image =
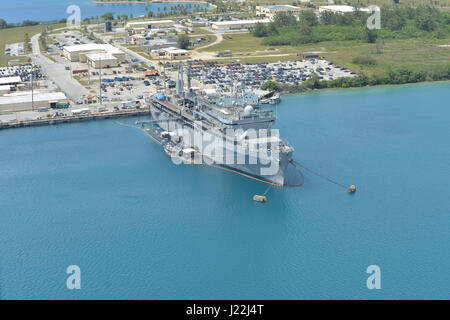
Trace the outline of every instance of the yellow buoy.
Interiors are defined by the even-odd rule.
[[[260,195],[254,195],[253,200],[257,202],[267,202],[267,200],[266,196]]]

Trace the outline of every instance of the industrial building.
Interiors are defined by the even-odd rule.
[[[190,53],[188,50],[171,47],[171,48],[162,49],[165,54],[165,58],[169,59],[170,60],[181,60],[190,58]]]
[[[299,54],[300,57],[304,59],[315,59],[319,58],[319,55],[316,53],[303,53]]]
[[[20,84],[22,82],[21,77],[17,76],[14,76],[10,77],[6,77],[0,78],[0,86],[6,85],[13,86]]]
[[[86,54],[86,63],[91,67],[96,69],[103,68],[109,68],[118,67],[120,64],[119,59],[118,59],[114,56],[108,53],[94,53],[90,54]]]
[[[257,6],[256,8],[257,12],[261,15],[263,15],[269,18],[273,18],[274,17],[276,13],[283,12],[290,12],[294,14],[298,14],[302,9],[299,7],[294,6],[290,5],[269,5],[265,6]]]
[[[0,112],[14,112],[29,111],[33,110],[33,104],[34,106],[34,110],[38,110],[38,108],[49,108],[58,109],[65,108],[69,107],[69,103],[67,98],[64,93],[60,92],[40,93],[34,93],[32,97],[31,92],[24,92],[22,93],[18,93],[6,95],[0,97]]]
[[[109,20],[105,22],[105,33],[112,32],[112,22],[113,21]]]
[[[245,20],[229,21],[225,21],[213,22],[211,26],[211,29],[216,30],[231,30],[248,29],[254,26],[255,24],[260,23],[267,24],[271,22],[271,20],[267,19],[262,19],[260,20]]]
[[[126,57],[124,52],[111,45],[107,44],[81,44],[83,45],[66,46],[63,50],[63,55],[69,60],[73,62],[77,62],[88,63],[88,55],[95,54],[107,54],[108,56],[112,56],[117,59],[117,65],[119,65],[125,61]]]
[[[151,20],[149,21],[142,21],[128,22],[125,27],[125,30],[129,32],[138,33],[143,31],[141,30],[148,30],[156,28],[169,28],[174,26],[174,21],[170,20]]]
[[[325,6],[320,6],[319,9],[319,13],[322,13],[326,11],[334,13],[338,13],[341,14],[354,12],[356,9],[355,7],[347,5],[327,5]],[[369,12],[372,11],[368,8],[359,8],[358,10],[362,12]]]
[[[0,95],[2,95],[7,94],[11,92],[11,86],[9,85],[0,85]]]
[[[153,59],[161,59],[176,60],[180,60],[189,59],[191,55],[191,53],[187,50],[181,49],[174,47],[168,47],[170,48],[165,48],[151,51],[150,54]]]
[[[190,27],[204,27],[208,25],[208,20],[203,18],[195,18],[197,19],[193,19],[186,22],[186,25]]]

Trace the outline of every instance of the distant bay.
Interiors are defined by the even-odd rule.
[[[228,172],[202,166],[174,165],[160,147],[139,130],[117,125],[113,119],[0,131],[0,299],[447,299],[450,286],[450,254],[445,244],[450,242],[450,228],[448,192],[450,151],[448,139],[450,116],[450,82],[339,90],[321,90],[305,94],[285,95],[277,108],[278,119],[274,126],[295,149],[294,160],[345,185],[355,184],[358,189],[354,195],[305,171],[305,183],[302,188],[271,188],[266,204],[254,203],[252,196],[266,191],[267,186]],[[381,268],[382,290],[370,290],[366,287],[367,267],[375,264]],[[75,264],[81,268],[82,290],[68,290],[66,268]],[[120,120],[132,125],[138,118],[130,118]]]
[[[119,3],[95,3],[89,0],[44,0],[40,1],[24,0],[19,2],[9,1],[2,4],[2,11],[0,14],[0,19],[4,19],[9,23],[17,23],[25,20],[42,21],[50,21],[63,19],[70,16],[65,12],[70,5],[78,5],[81,10],[81,18],[83,19],[102,15],[108,12],[113,12],[116,14],[125,14],[137,17],[144,15],[151,11],[156,13],[160,12],[164,12],[164,6],[168,12],[171,6],[182,5],[186,6],[190,4],[192,7],[197,4],[204,8],[208,6],[203,3],[188,2],[148,3],[150,2],[133,3],[129,2]]]

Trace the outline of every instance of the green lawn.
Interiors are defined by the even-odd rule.
[[[450,61],[450,47],[439,47],[439,45],[450,45],[450,39],[441,39],[443,40],[432,39],[388,40],[381,45],[381,52],[377,53],[376,45],[356,41],[324,42],[299,46],[265,46],[261,45],[262,39],[254,37],[249,34],[234,34],[231,39],[226,39],[220,44],[200,50],[203,52],[216,52],[230,50],[233,52],[233,59],[238,59],[244,62],[271,62],[297,59],[296,54],[304,52],[317,52],[321,56],[336,63],[350,68],[356,72],[379,73],[384,71],[392,67],[406,66],[418,68],[425,68],[429,66],[436,66],[445,64]],[[377,61],[377,65],[370,67],[362,67],[353,63],[352,60],[356,57],[369,55]]]
[[[23,27],[4,29],[0,30],[0,66],[6,66],[10,60],[18,59],[21,61],[27,61],[29,57],[10,57],[9,55],[5,55],[5,45],[13,43],[22,42],[24,41],[25,34],[28,33],[30,39],[34,35],[41,32],[46,29],[46,25],[38,25],[36,26]],[[63,27],[65,25],[63,24],[59,25],[52,25],[53,28]]]
[[[224,35],[224,40],[220,44],[203,49],[199,50],[202,52],[218,52],[222,51],[231,50],[233,53],[240,54],[246,53],[254,55],[268,54],[285,53],[293,53],[298,51],[298,48],[292,46],[288,46],[270,47],[261,45],[261,38],[257,38],[248,33],[237,33],[235,34],[228,34]]]
[[[412,40],[390,40],[385,42],[381,47],[381,53],[377,53],[376,45],[363,43],[354,42],[329,44],[324,44],[324,53],[320,54],[327,59],[350,68],[356,72],[379,73],[395,67],[409,67],[419,69],[425,69],[428,67],[432,67],[446,64],[450,62],[450,47],[439,47],[439,45],[446,45],[450,44],[449,40],[410,39]],[[366,67],[362,67],[354,64],[352,61],[355,57],[369,55],[377,61],[376,66]]]

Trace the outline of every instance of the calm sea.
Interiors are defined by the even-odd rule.
[[[136,16],[145,15],[151,11],[157,13],[164,12],[164,6],[168,12],[171,6],[182,5],[187,5],[187,3],[112,3],[96,4],[91,2],[91,0],[43,0],[39,1],[31,0],[24,0],[20,1],[2,1],[2,9],[0,14],[0,18],[4,19],[9,23],[21,22],[25,20],[44,21],[58,20],[71,16],[66,11],[69,5],[78,5],[81,10],[81,19],[100,16],[108,12],[113,12],[116,14],[124,14]],[[198,4],[203,8],[208,7],[203,4]],[[192,8],[195,3],[191,3]]]
[[[450,208],[449,193],[450,171],[450,82],[396,87],[330,91],[286,96],[278,107],[278,127],[283,135],[295,148],[295,160],[346,185],[356,184],[358,192],[351,196],[344,190],[305,172],[305,186],[294,189],[271,189],[266,204],[252,202],[252,195],[266,191],[266,185],[216,169],[193,166],[175,166],[159,147],[139,130],[116,125],[112,120],[0,131],[0,298],[5,299],[145,299],[345,299],[448,298],[450,261]],[[81,269],[81,290],[69,291],[66,287],[66,267],[77,264]],[[378,265],[381,269],[381,290],[368,290],[366,285],[368,265]]]

